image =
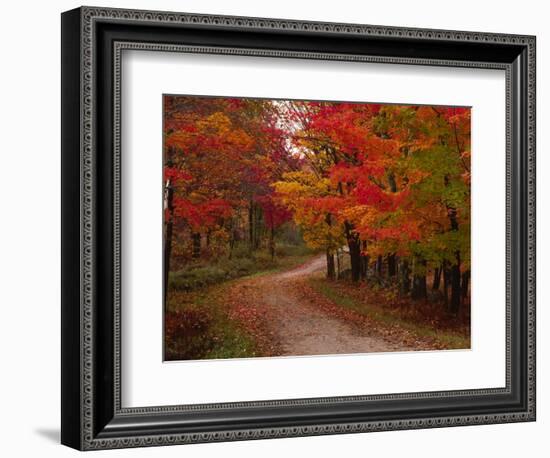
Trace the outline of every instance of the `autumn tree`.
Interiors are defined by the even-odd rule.
[[[274,240],[276,228],[290,218],[288,210],[280,207],[274,202],[272,182],[278,179],[284,172],[296,167],[296,159],[287,154],[284,132],[277,127],[277,107],[268,101],[243,99],[166,96],[164,100],[164,201],[165,285],[167,281],[174,239],[174,225],[178,224],[181,229],[178,233],[188,231],[192,242],[191,252],[192,258],[200,259],[204,238],[208,246],[213,238],[226,244],[231,255],[236,234],[244,213],[248,214],[249,245],[252,250],[258,249],[261,235],[264,230],[269,232],[271,254],[275,252]]]
[[[295,123],[300,126],[291,133],[297,149],[306,162],[307,187],[301,175],[285,176],[285,184],[277,184],[277,189],[291,201],[293,212],[313,228],[321,219],[321,215],[330,214],[330,220],[341,229],[348,247],[353,281],[365,278],[369,262],[374,262],[374,271],[381,277],[383,264],[390,279],[398,276],[403,295],[411,291],[413,299],[427,298],[428,292],[426,276],[429,271],[434,271],[434,287],[439,288],[438,276],[444,275],[444,296],[451,288],[450,310],[456,314],[467,292],[469,275],[470,186],[470,110],[462,108],[409,106],[316,102],[308,105],[306,110],[299,102]],[[313,222],[303,217],[315,214]],[[314,175],[317,186],[312,185]]]
[[[283,175],[284,180],[274,184],[281,202],[290,210],[297,225],[302,228],[304,240],[311,248],[324,250],[327,261],[327,277],[331,279],[335,278],[334,254],[345,242],[343,229],[334,216],[340,203],[341,199],[336,190],[332,185],[329,179],[320,177],[312,171],[304,171],[290,172]]]
[[[265,247],[274,259],[277,229],[291,219],[301,228],[304,240],[311,248],[322,250],[326,254],[327,277],[335,278],[334,254],[346,246],[354,282],[371,278],[397,285],[402,295],[427,300],[430,290],[441,294],[450,311],[456,314],[468,294],[470,271],[470,110],[466,108],[355,103],[287,101],[209,97],[166,96],[164,102],[165,275],[168,275],[174,242],[174,227],[190,241],[184,248],[191,258],[198,259],[204,256],[203,245],[217,244],[219,256],[222,252],[231,257],[236,239],[246,238],[250,253]],[[434,278],[430,289],[427,284],[429,273]]]

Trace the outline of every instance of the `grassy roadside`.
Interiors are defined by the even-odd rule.
[[[238,358],[265,356],[261,338],[255,326],[259,320],[252,310],[239,309],[230,293],[231,287],[245,278],[252,278],[294,268],[306,262],[314,256],[310,251],[298,254],[285,256],[276,260],[276,264],[267,264],[264,269],[257,270],[252,273],[223,281],[190,291],[174,290],[169,291],[165,320],[165,360],[213,359]]]
[[[351,292],[345,291],[344,288],[338,288],[324,279],[316,278],[311,278],[307,281],[313,289],[339,306],[353,311],[385,326],[394,326],[405,330],[421,338],[432,340],[438,347],[445,349],[470,349],[470,337],[459,332],[455,332],[451,330],[440,330],[425,324],[411,321],[403,318],[397,309],[387,309],[373,304],[354,296]]]
[[[208,286],[222,283],[237,278],[289,268],[296,264],[308,259],[312,253],[305,245],[298,245],[280,244],[277,248],[277,254],[273,259],[268,252],[262,250],[250,252],[246,245],[234,250],[233,257],[222,256],[190,262],[182,268],[176,271],[170,272],[168,288],[170,292],[177,291],[184,291],[188,292],[201,289]]]

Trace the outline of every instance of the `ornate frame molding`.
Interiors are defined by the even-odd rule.
[[[298,436],[496,423],[535,420],[535,121],[535,38],[530,36],[329,23],[306,22],[291,20],[236,17],[84,7],[79,10],[80,62],[79,66],[80,102],[80,192],[79,237],[80,243],[79,330],[80,415],[77,440],[73,437],[63,441],[80,449],[97,449]],[[96,112],[96,26],[99,22],[117,24],[204,26],[213,29],[263,31],[289,31],[307,34],[339,34],[363,37],[410,38],[430,43],[434,40],[456,43],[485,43],[524,48],[527,61],[525,80],[527,85],[527,135],[526,203],[527,229],[526,328],[528,344],[526,366],[526,407],[524,411],[483,415],[457,415],[383,421],[372,421],[245,429],[240,428],[209,432],[172,433],[114,437],[102,437],[95,422],[96,379],[94,355],[96,295],[95,259],[97,193],[95,160]],[[512,212],[510,191],[512,180],[512,82],[513,64],[462,60],[430,59],[256,49],[239,47],[191,46],[161,43],[114,41],[114,120],[113,124],[114,220],[114,329],[114,414],[121,417],[133,415],[154,415],[204,410],[250,407],[294,406],[359,401],[406,399],[423,399],[433,397],[485,395],[511,392],[511,290],[510,279],[512,275],[511,250]],[[305,399],[296,400],[122,409],[120,402],[120,77],[121,54],[124,49],[162,51],[344,60],[422,65],[502,69],[506,71],[507,138],[507,259],[506,263],[507,283],[507,379],[506,388],[452,392],[414,393],[392,395]]]

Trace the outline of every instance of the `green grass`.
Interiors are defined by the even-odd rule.
[[[360,301],[355,298],[345,294],[341,289],[336,289],[329,284],[325,279],[310,279],[309,283],[314,290],[326,297],[339,306],[349,309],[378,322],[385,325],[392,326],[397,326],[411,332],[420,337],[427,337],[441,344],[446,348],[453,349],[461,349],[470,348],[470,338],[466,336],[448,331],[437,330],[424,324],[417,323],[406,320],[400,317],[396,314],[373,305]]]
[[[242,247],[234,251],[231,259],[224,257],[218,259],[192,263],[178,271],[170,273],[168,291],[192,291],[237,278],[285,269],[304,262],[312,255],[312,251],[302,245],[282,245],[277,248],[274,260],[266,251],[250,252]]]
[[[177,292],[169,296],[166,317],[167,328],[165,336],[166,340],[165,354],[167,360],[238,358],[254,356],[258,350],[254,338],[243,328],[228,317],[224,308],[224,291],[229,284],[211,286],[192,293]],[[175,330],[169,331],[171,321],[175,323]]]
[[[195,306],[202,309],[208,308],[212,313],[213,317],[212,323],[207,331],[206,336],[211,338],[212,344],[205,353],[204,359],[239,358],[254,356],[258,350],[255,340],[248,332],[227,316],[223,299],[223,293],[224,287],[219,286],[200,293],[195,301]]]

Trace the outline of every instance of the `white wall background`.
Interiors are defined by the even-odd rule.
[[[0,224],[0,395],[0,453],[4,456],[73,456],[77,453],[59,445],[60,295],[60,12],[80,5],[77,1],[62,0],[55,2],[12,2],[2,5],[0,93],[0,200],[3,217]],[[538,304],[538,421],[534,423],[272,440],[103,452],[109,456],[161,456],[218,457],[296,456],[300,454],[319,456],[354,456],[358,455],[461,458],[489,454],[500,457],[543,456],[550,424],[549,368],[550,334],[545,331],[550,324],[550,314],[546,306],[550,298],[547,234],[550,230],[550,218],[547,212],[550,188],[549,134],[545,126],[549,125],[550,36],[544,2],[532,0],[515,1],[505,0],[485,2],[466,0],[460,2],[388,0],[373,2],[314,0],[281,0],[265,2],[240,0],[128,0],[98,1],[93,4],[103,6],[301,19],[526,34],[537,34],[538,42],[538,274],[539,283]]]

